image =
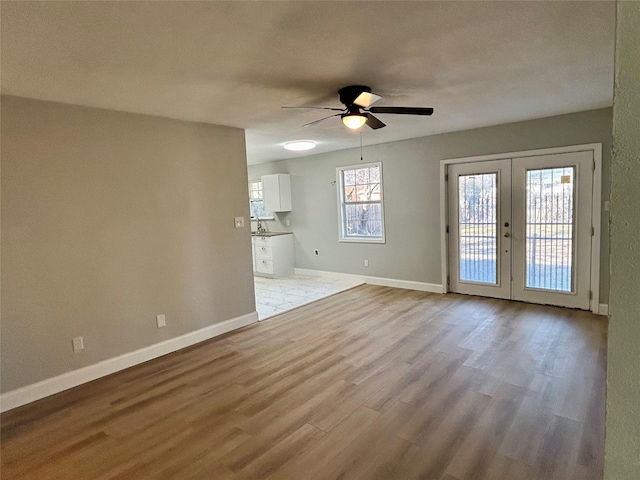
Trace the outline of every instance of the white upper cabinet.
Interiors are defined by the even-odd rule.
[[[263,189],[264,210],[275,212],[287,212],[292,210],[290,174],[272,174],[270,175],[265,175],[261,177]]]

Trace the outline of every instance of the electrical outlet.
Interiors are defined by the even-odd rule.
[[[367,259],[364,260],[364,265],[365,267],[369,267],[369,260]]]
[[[319,251],[318,249],[314,249],[314,254],[315,256],[319,256]]]
[[[74,337],[72,340],[72,347],[74,352],[78,352],[84,349],[83,341],[83,337],[81,336],[77,336],[79,337]]]
[[[284,224],[285,222],[285,226],[290,226],[291,224],[290,219],[285,219]]]
[[[157,326],[157,328],[161,328],[166,326],[166,318],[164,314],[162,314],[156,316]]]
[[[240,228],[244,227],[244,217],[242,216],[238,217],[235,217],[234,220],[235,224],[235,228]]]

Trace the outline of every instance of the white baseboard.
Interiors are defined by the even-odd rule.
[[[295,274],[347,279],[359,281],[369,284],[429,292],[434,293],[446,293],[446,290],[442,284],[436,284],[421,282],[360,275],[316,270],[311,269],[295,268]],[[608,316],[609,308],[608,304],[597,304],[597,311],[592,312],[600,315]]]
[[[293,269],[295,274],[314,276],[320,277],[337,278],[347,279],[354,280],[359,280],[365,283],[365,277],[360,275],[342,273],[310,269],[298,268]]]
[[[444,293],[443,288],[441,284],[434,284],[423,282],[411,281],[395,279],[391,279],[378,277],[366,277],[366,283],[377,285],[400,288],[435,293]]]
[[[139,364],[212,338],[254,323],[258,321],[258,315],[256,311],[248,314],[225,321],[161,342],[109,359],[26,386],[0,395],[0,411],[4,412],[40,399]]]
[[[321,276],[354,280],[359,280],[365,283],[375,285],[407,289],[435,293],[444,293],[443,285],[439,284],[434,284],[422,282],[396,279],[392,279],[380,277],[359,275],[324,271],[309,269],[295,268],[295,273],[304,275]]]

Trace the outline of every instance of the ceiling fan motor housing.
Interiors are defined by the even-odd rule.
[[[366,92],[371,93],[371,88],[367,86],[357,85],[350,86],[344,87],[338,90],[339,95],[339,99],[345,106],[350,107],[356,99],[362,92]]]

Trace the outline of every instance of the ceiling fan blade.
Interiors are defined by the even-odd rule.
[[[302,127],[305,127],[313,125],[323,121],[327,119],[343,115],[341,114],[334,114],[336,115],[331,115],[327,117],[322,118],[306,124],[302,125]]]
[[[374,103],[381,99],[382,97],[376,94],[367,91],[363,91],[357,96],[352,103],[363,108],[368,108]]]
[[[375,130],[386,126],[386,124],[381,121],[370,113],[366,113],[364,114],[367,118],[366,125]]]
[[[338,111],[342,112],[346,110],[344,109],[329,107],[305,106],[284,106],[280,108],[287,109],[314,109],[325,110]]]
[[[434,108],[410,107],[373,107],[368,110],[372,113],[383,114],[394,114],[417,115],[432,115],[434,111]]]

